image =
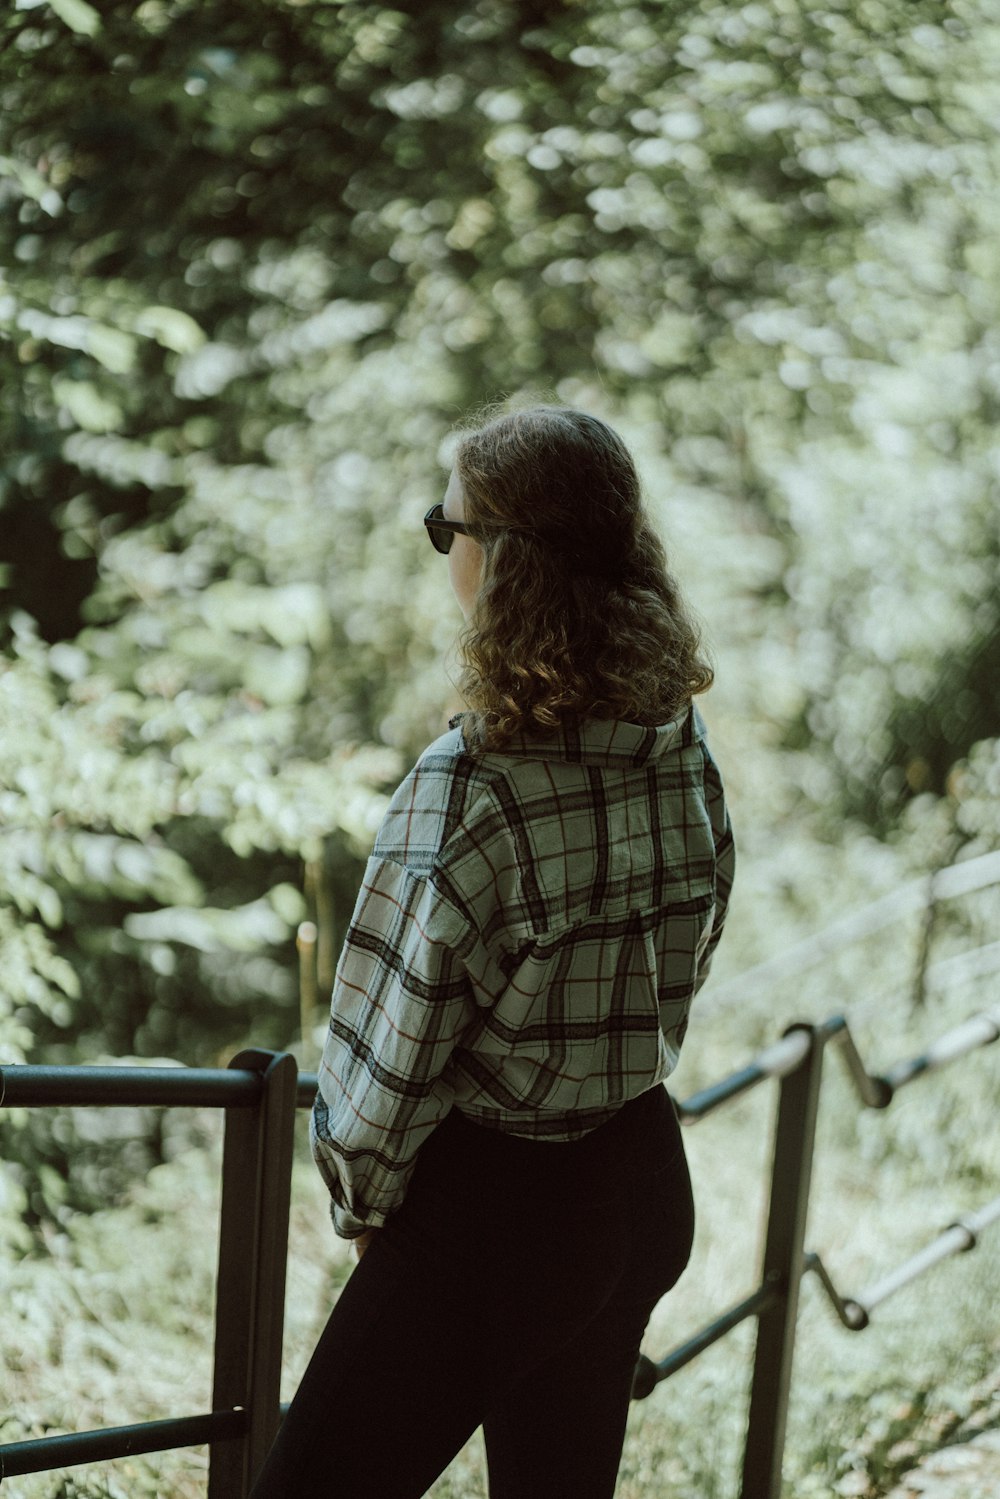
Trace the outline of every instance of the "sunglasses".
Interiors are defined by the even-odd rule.
[[[424,523],[432,544],[437,552],[446,555],[450,551],[454,534],[472,535],[464,523],[446,519],[443,515],[443,505],[438,501],[427,513],[424,518]]]

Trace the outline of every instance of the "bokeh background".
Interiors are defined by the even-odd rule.
[[[1000,25],[996,0],[764,0],[744,5],[672,0],[370,4],[334,0],[15,0],[0,19],[0,1048],[3,1061],[223,1063],[246,1043],[288,1050],[315,1067],[335,960],[386,796],[455,710],[457,607],[421,520],[447,483],[453,428],[485,402],[521,394],[583,406],[617,426],[637,457],[650,509],[712,646],[718,680],[703,708],[728,788],[741,862],[731,919],[676,1077],[679,1096],[737,1064],[791,1021],[845,1011],[874,1069],[907,1054],[995,996],[999,875],[933,909],[904,898],[895,922],[782,967],[782,955],[843,916],[995,849],[1000,828]],[[0,1439],[197,1408],[208,1380],[217,1120],[151,1111],[61,1111],[0,1119],[6,1421]],[[834,1402],[803,1380],[789,1435],[789,1494],[879,1493],[942,1431],[989,1406],[1000,1338],[995,1309],[975,1288],[998,1267],[988,1246],[911,1295],[862,1341],[835,1328],[816,1297],[802,1312]],[[846,1280],[870,1277],[996,1187],[995,1062],[985,1056],[885,1116],[859,1118],[845,1089],[825,1113],[816,1235]],[[733,1493],[746,1369],[742,1331],[631,1413],[622,1497]],[[649,1333],[660,1355],[694,1319],[750,1288],[762,1188],[746,1186],[750,1158],[767,1161],[769,1107],[764,1099],[690,1137],[703,1194],[701,1257]],[[301,1140],[289,1313],[289,1389],[349,1261],[329,1227]],[[11,1496],[201,1493],[205,1458],[196,1452],[10,1482]],[[482,1452],[473,1444],[434,1493],[484,1495]]]

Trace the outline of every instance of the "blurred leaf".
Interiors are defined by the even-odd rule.
[[[135,332],[153,338],[164,347],[180,354],[190,353],[203,346],[206,335],[192,316],[175,308],[162,306],[147,306],[138,314],[133,325]]]
[[[130,372],[135,362],[136,348],[134,339],[128,334],[118,329],[93,323],[88,332],[87,339],[87,348],[102,365],[113,373],[125,374]]]
[[[76,424],[91,432],[106,432],[114,430],[121,424],[124,414],[121,406],[103,396],[92,382],[60,379],[53,381],[52,390],[56,401],[67,410]]]
[[[85,0],[47,0],[52,9],[73,31],[90,36],[96,35],[100,29],[101,21],[99,13]]]
[[[0,176],[16,182],[24,194],[32,198],[48,213],[53,215],[62,211],[62,201],[58,193],[51,188],[39,172],[27,163],[7,156],[0,156]]]
[[[285,942],[289,936],[290,926],[266,898],[245,906],[226,910],[204,907],[196,909],[175,905],[168,909],[125,917],[124,926],[129,934],[142,940],[171,941],[180,942],[207,952],[222,951],[255,951],[261,947]]]

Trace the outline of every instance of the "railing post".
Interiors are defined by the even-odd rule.
[[[762,1311],[759,1318],[740,1499],[779,1499],[800,1285],[804,1267],[804,1242],[825,1036],[811,1025],[797,1024],[785,1032],[806,1031],[810,1036],[810,1048],[796,1068],[782,1078],[776,1121],[769,1212],[762,1266],[762,1284],[775,1286],[781,1294],[774,1305]]]
[[[296,1102],[297,1068],[293,1056],[252,1049],[238,1054],[229,1066],[262,1074],[258,1106],[226,1110],[216,1307],[213,1410],[242,1408],[246,1414],[243,1436],[210,1445],[208,1499],[244,1499],[277,1431],[280,1420],[279,1400],[293,1137]]]

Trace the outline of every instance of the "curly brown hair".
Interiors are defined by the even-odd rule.
[[[552,404],[535,404],[497,414],[488,407],[475,425],[462,427],[453,462],[465,493],[465,523],[482,548],[482,569],[473,613],[459,640],[462,668],[458,684],[469,707],[462,720],[466,744],[483,751],[501,749],[519,732],[552,733],[560,724],[587,716],[652,725],[668,721],[714,681],[712,668],[701,655],[699,631],[668,568],[664,549],[644,512],[639,477],[623,440],[609,425],[584,411]]]

